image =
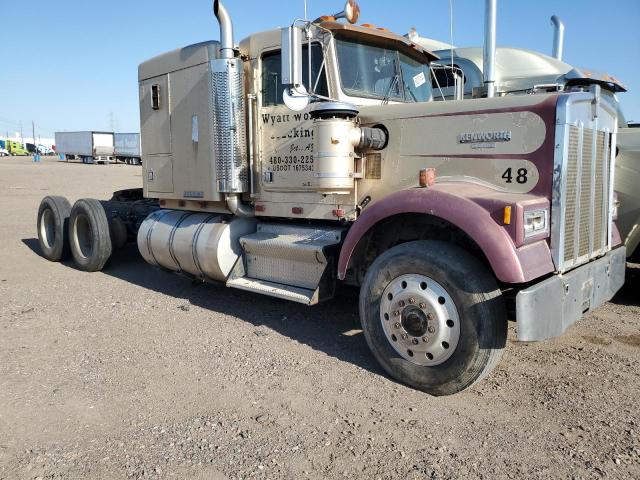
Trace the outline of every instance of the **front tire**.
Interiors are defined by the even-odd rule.
[[[77,267],[81,270],[91,272],[102,270],[112,254],[112,243],[107,215],[100,201],[93,199],[80,199],[73,206],[69,220],[69,240],[71,252]]]
[[[389,375],[407,385],[433,395],[450,395],[464,390],[483,378],[497,365],[506,342],[507,322],[503,298],[493,276],[481,262],[459,247],[442,241],[412,241],[391,248],[376,259],[367,272],[360,292],[360,316],[366,340],[374,356]]]

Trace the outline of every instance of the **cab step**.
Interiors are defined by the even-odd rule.
[[[269,295],[311,305],[332,297],[335,287],[335,265],[339,247],[342,242],[345,229],[338,227],[312,227],[265,223],[259,223],[256,232],[240,237],[239,241],[243,250],[244,266],[244,274],[233,277],[227,282],[227,286]]]
[[[319,288],[314,290],[276,283],[267,281],[242,277],[234,279],[228,281],[226,285],[230,287],[283,299],[307,305],[313,305],[318,303]]]

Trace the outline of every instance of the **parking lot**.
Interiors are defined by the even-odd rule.
[[[501,365],[482,383],[456,396],[435,398],[405,387],[388,378],[369,353],[357,319],[357,292],[345,288],[333,302],[309,307],[213,285],[206,285],[153,269],[140,258],[134,245],[116,254],[108,268],[99,273],[79,272],[70,263],[51,263],[40,257],[35,225],[38,205],[44,195],[61,194],[73,201],[83,197],[108,198],[112,191],[141,185],[141,167],[126,165],[85,165],[46,158],[39,165],[27,157],[0,158],[0,394],[0,479],[135,478],[490,478],[640,478],[640,268],[629,265],[626,285],[613,301],[570,328],[564,336],[544,343],[521,344],[514,341],[513,326]]]

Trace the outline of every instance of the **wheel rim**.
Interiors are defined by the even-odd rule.
[[[74,223],[74,243],[77,248],[77,252],[85,258],[90,258],[93,248],[93,235],[91,225],[88,217],[82,213],[76,216]]]
[[[457,309],[452,298],[443,286],[429,277],[417,274],[406,274],[393,279],[384,290],[380,304],[380,317],[385,336],[396,352],[409,362],[423,366],[434,366],[444,362],[455,352],[460,336],[460,324]]]
[[[45,208],[41,217],[40,230],[41,237],[43,242],[47,248],[51,248],[55,243],[56,234],[55,217],[51,209]]]

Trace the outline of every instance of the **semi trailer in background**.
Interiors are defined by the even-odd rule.
[[[115,154],[116,161],[121,161],[127,164],[140,165],[141,161],[140,134],[138,133],[114,133],[114,138]]]
[[[59,154],[63,154],[66,160],[80,159],[84,163],[109,163],[114,160],[115,151],[114,146],[114,134],[110,132],[86,131],[80,131],[76,132],[55,132],[55,139],[56,150]]]

